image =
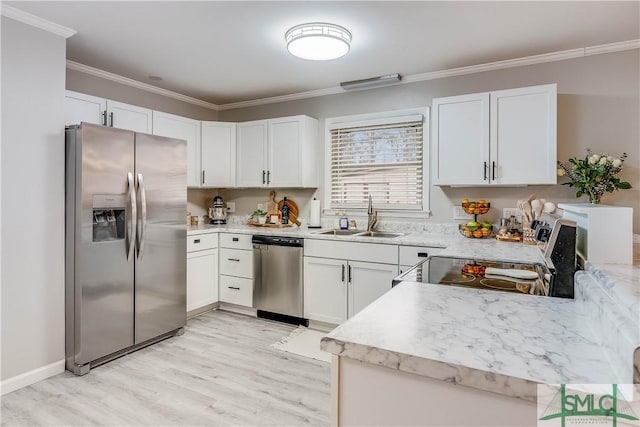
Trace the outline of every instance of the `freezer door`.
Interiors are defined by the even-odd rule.
[[[134,263],[133,254],[127,259],[129,246],[135,242],[135,227],[132,200],[135,195],[134,178],[134,133],[132,132],[83,123],[80,127],[74,127],[67,131],[67,293],[66,300],[67,367],[73,370],[73,364],[82,365],[132,345],[134,341]]]
[[[136,133],[136,180],[138,200],[138,235],[136,249],[135,281],[136,285],[135,314],[135,343],[138,344],[186,325],[186,226],[184,218],[186,212],[187,182],[186,141]]]

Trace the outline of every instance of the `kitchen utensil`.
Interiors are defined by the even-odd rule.
[[[543,203],[540,199],[535,199],[531,201],[531,206],[533,214],[533,219],[536,220],[540,218],[543,208]]]
[[[487,267],[485,271],[485,275],[506,276],[515,278],[524,279],[530,280],[538,278],[538,273],[534,271],[525,270],[519,269],[504,269],[492,267]]]
[[[276,195],[275,191],[271,191],[269,194],[269,200],[267,203],[267,212],[269,216],[272,214],[277,214],[279,211],[278,205],[276,201],[275,200],[275,195]]]
[[[556,208],[556,205],[552,202],[545,202],[543,208],[543,212],[547,213],[551,213],[555,212]]]

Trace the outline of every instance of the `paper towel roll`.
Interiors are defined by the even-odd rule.
[[[321,208],[320,201],[315,198],[310,202],[310,208],[309,221],[308,225],[311,227],[321,227]]]

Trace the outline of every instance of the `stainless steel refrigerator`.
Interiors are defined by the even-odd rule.
[[[186,198],[187,176],[185,141],[83,123],[66,129],[66,368],[81,376],[93,367],[133,350],[181,332],[186,322]]]

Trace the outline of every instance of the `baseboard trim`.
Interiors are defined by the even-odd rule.
[[[58,374],[63,373],[65,369],[65,360],[63,359],[50,364],[18,375],[3,381],[0,384],[0,395],[4,395]]]

